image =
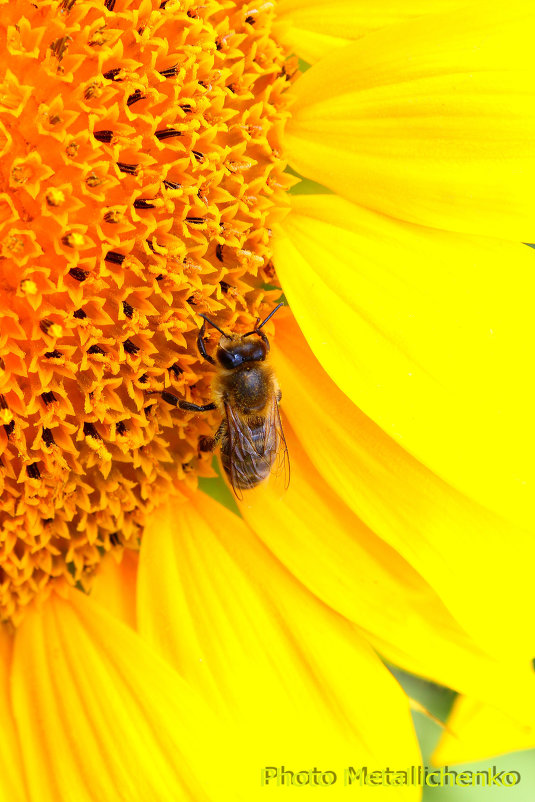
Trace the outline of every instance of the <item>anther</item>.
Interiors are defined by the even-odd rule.
[[[126,339],[123,343],[124,350],[128,353],[132,355],[136,355],[140,350],[139,346],[135,345],[130,339]]]
[[[128,107],[132,105],[138,101],[146,97],[147,96],[142,94],[141,90],[137,89],[128,97],[126,102]]]
[[[92,354],[105,355],[106,353],[100,346],[96,345],[92,345],[87,351],[88,354]]]
[[[48,391],[41,394],[41,397],[46,406],[56,401],[55,395],[52,391]]]
[[[93,438],[99,440],[103,439],[102,438],[96,429],[93,423],[85,421],[83,425],[83,430],[84,436]]]
[[[11,422],[7,424],[4,424],[4,428],[7,436],[9,437],[13,432],[15,427],[15,421],[11,419]]]
[[[125,301],[122,302],[123,307],[123,311],[126,317],[130,319],[132,318],[134,310],[132,306],[128,303]]]
[[[94,81],[88,85],[84,92],[84,99],[89,100],[95,97],[100,97],[102,93],[102,83],[99,81]]]
[[[89,271],[86,271],[78,267],[69,269],[69,275],[77,281],[81,283],[85,281],[89,275]]]
[[[64,355],[59,351],[55,349],[53,351],[49,351],[44,353],[44,356],[49,359],[58,359],[62,357]]]
[[[72,316],[78,319],[83,319],[87,318],[87,314],[84,310],[80,308],[80,309],[74,311]]]
[[[57,337],[61,336],[62,332],[62,329],[60,325],[48,319],[44,319],[40,321],[40,328],[42,332],[50,336]]]
[[[109,130],[102,130],[93,132],[93,135],[97,141],[104,143],[110,143],[113,137],[113,131]]]
[[[104,258],[105,258],[105,262],[106,261],[120,265],[124,262],[126,256],[117,252],[109,251]]]
[[[117,166],[121,172],[128,174],[135,175],[137,171],[139,164],[130,164],[121,162],[117,162]]]
[[[159,141],[164,140],[169,138],[182,136],[182,132],[175,129],[169,129],[165,129],[155,132],[155,136]]]
[[[34,479],[40,479],[40,472],[37,463],[33,463],[26,466],[26,471],[29,478]]]
[[[117,209],[109,209],[104,215],[104,221],[110,224],[117,224],[121,221],[122,217],[122,212]]]
[[[183,369],[179,366],[177,362],[176,362],[167,369],[174,374],[176,378],[183,373]]]
[[[92,172],[85,179],[86,184],[91,188],[94,188],[101,185],[103,183],[103,179],[99,177],[96,173]]]
[[[103,77],[109,80],[124,80],[121,78],[117,78],[118,75],[123,72],[123,68],[114,68],[110,70],[109,70],[103,74]]]
[[[139,198],[134,201],[133,207],[137,209],[150,209],[155,208],[156,204],[153,199],[143,199]]]
[[[43,427],[42,432],[42,437],[43,441],[48,448],[56,443],[55,442],[52,431],[48,427]]]
[[[159,71],[159,74],[163,76],[165,78],[171,77],[175,77],[178,73],[178,65],[176,65],[172,67],[162,71]]]

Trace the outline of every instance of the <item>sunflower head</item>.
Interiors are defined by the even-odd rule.
[[[7,45],[0,73],[0,472],[2,547],[0,569],[0,619],[17,622],[25,605],[56,578],[85,586],[104,552],[114,545],[136,544],[147,513],[165,496],[210,468],[199,461],[198,440],[214,423],[172,410],[160,397],[164,389],[198,404],[209,399],[209,378],[194,349],[200,311],[209,313],[230,330],[246,330],[270,310],[278,293],[263,288],[274,279],[270,258],[270,228],[284,206],[283,196],[290,180],[284,174],[280,135],[287,114],[285,92],[295,68],[273,36],[271,3],[255,7],[240,2],[177,0],[47,1],[38,4],[24,1],[2,4],[2,28]]]

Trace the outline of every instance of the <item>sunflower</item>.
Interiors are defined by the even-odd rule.
[[[2,4],[3,62],[0,78],[1,225],[0,300],[0,593],[2,662],[0,797],[13,801],[249,800],[295,786],[331,785],[330,794],[343,794],[344,766],[406,767],[420,762],[407,699],[379,657],[464,693],[467,705],[494,706],[535,744],[531,620],[532,440],[529,353],[533,253],[520,242],[534,240],[534,71],[530,53],[535,13],[527,3],[381,2],[281,0],[279,5],[216,0],[20,0]],[[195,349],[201,312],[229,331],[246,332],[271,311],[283,290],[290,307],[268,324],[292,464],[292,482],[283,499],[269,483],[244,497],[238,516],[197,487],[215,473],[198,443],[217,428],[218,417],[177,410],[177,399],[200,405],[210,400],[210,372]],[[372,792],[416,798],[419,789],[404,784]],[[299,72],[296,54],[312,66]]]

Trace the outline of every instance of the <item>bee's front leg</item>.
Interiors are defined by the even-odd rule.
[[[161,394],[162,399],[173,406],[177,406],[181,409],[187,411],[193,411],[204,412],[213,410],[217,408],[216,404],[212,402],[204,405],[199,405],[178,399],[175,395],[164,390]]]
[[[212,402],[204,405],[198,405],[190,402],[182,401],[178,401],[178,407],[183,410],[188,411],[197,411],[202,412],[209,411],[213,410],[217,408],[216,404]]]

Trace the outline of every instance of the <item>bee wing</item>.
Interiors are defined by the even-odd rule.
[[[243,496],[242,490],[254,488],[264,479],[270,470],[272,462],[261,441],[255,440],[253,432],[244,418],[240,417],[230,405],[226,403],[225,408],[227,423],[227,431],[229,442],[229,477],[234,492],[238,499],[242,500]]]
[[[275,397],[274,397],[267,414],[266,419],[265,436],[264,441],[266,450],[275,446],[276,452],[275,458],[271,460],[271,470],[274,476],[284,476],[284,490],[288,488],[290,480],[290,465],[289,454],[285,438],[280,414],[279,405]]]

